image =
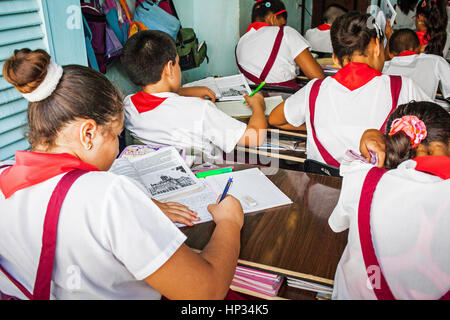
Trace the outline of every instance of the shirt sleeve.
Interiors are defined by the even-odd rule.
[[[309,81],[307,85],[298,91],[293,95],[292,95],[285,101],[284,110],[284,114],[287,121],[290,124],[297,127],[305,123],[306,121],[306,111],[309,107],[309,96],[311,89],[311,87],[315,80],[311,80],[313,81]]]
[[[103,208],[102,230],[108,246],[112,253],[127,269],[137,280],[143,280],[161,267],[185,241],[186,237],[152,201],[150,195],[141,184],[124,176],[118,176],[109,187]]]
[[[203,137],[207,139],[227,153],[232,151],[246,131],[247,125],[244,123],[233,118],[220,110],[211,101],[205,101],[203,116]]]
[[[286,25],[285,30],[286,41],[289,47],[292,60],[293,60],[301,53],[306,49],[310,47],[310,45],[306,39],[297,31],[293,28]]]
[[[450,97],[450,66],[448,62],[443,58],[439,57],[438,61],[436,68],[437,68],[436,73],[440,82],[440,86],[442,93],[446,99]]]

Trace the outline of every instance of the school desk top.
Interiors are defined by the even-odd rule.
[[[267,168],[259,168],[292,200],[294,204],[245,215],[244,225],[241,234],[241,249],[239,257],[239,264],[297,278],[312,280],[332,286],[336,268],[346,244],[348,232],[334,233],[328,225],[328,219],[338,201],[342,180],[338,178],[308,174],[300,172],[280,169],[273,175],[268,175]],[[185,227],[181,229],[188,237],[186,244],[191,248],[201,250],[208,242],[214,229],[214,222],[209,222],[189,227]],[[282,298],[295,299],[315,299],[315,294],[310,292],[290,287],[284,285],[279,294]],[[255,167],[248,165],[235,165],[235,170],[240,170]]]

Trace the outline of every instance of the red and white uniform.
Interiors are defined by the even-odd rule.
[[[270,58],[280,27],[275,26],[271,26],[265,23],[257,22],[250,25],[246,33],[239,40],[236,50],[236,59],[239,66],[247,72],[259,78]],[[288,26],[283,26],[284,32],[278,52],[269,72],[263,81],[269,84],[284,83],[292,80],[296,78],[296,67],[295,58],[305,50],[309,48],[309,44],[298,31]],[[255,83],[250,79],[248,79],[250,83]]]
[[[158,93],[152,95],[142,92],[125,97],[125,126],[134,137],[148,144],[159,144],[183,147],[192,147],[197,150],[201,150],[210,155],[215,155],[214,146],[218,147],[225,152],[231,152],[245,132],[247,128],[246,124],[229,116],[217,108],[212,102],[198,98],[180,96],[172,92]]]
[[[438,87],[440,86],[444,96],[446,97],[450,97],[450,65],[445,59],[439,56],[430,54],[420,54],[410,51],[405,51],[392,59],[391,61],[386,61],[383,71],[384,74],[393,75],[399,75],[406,76],[414,80],[432,100],[435,98]]]
[[[306,32],[305,37],[310,44],[313,51],[321,52],[326,53],[332,53],[333,51],[330,33],[331,27],[329,24],[323,24],[316,28],[310,29]]]
[[[350,63],[338,71],[335,76],[324,79],[316,93],[313,124],[315,133],[314,138],[311,123],[312,98],[313,94],[312,89],[317,80],[310,81],[306,86],[290,97],[285,101],[284,112],[286,119],[291,125],[299,126],[305,123],[308,131],[307,148],[307,154],[308,158],[332,165],[338,166],[347,150],[359,150],[360,138],[366,129],[382,129],[389,115],[395,110],[396,106],[415,100],[420,101],[432,101],[410,78],[401,77],[401,84],[395,91],[391,83],[391,78],[362,63]],[[317,141],[336,162],[329,162],[320,150]]]
[[[381,169],[356,161],[343,163],[340,170],[344,178],[339,201],[328,221],[333,232],[341,232],[349,228],[348,242],[336,270],[333,299],[380,299],[380,292],[389,288],[392,295],[390,299],[408,300],[413,299],[439,299],[446,295],[448,300],[450,287],[450,208],[450,157],[428,156],[405,161],[396,170],[391,170],[381,176],[370,203],[363,204],[361,200],[369,190],[368,172]],[[370,253],[366,243],[370,240],[377,260],[376,264],[369,263]],[[368,205],[370,215],[363,217],[360,210],[364,205]],[[368,224],[370,228],[364,230],[364,224]],[[383,285],[382,275],[386,281]]]
[[[44,219],[48,202],[55,187],[65,173],[74,169],[95,170],[82,176],[72,185],[62,205],[57,231],[55,259],[50,295],[52,299],[160,299],[161,295],[147,284],[144,280],[162,266],[184,242],[186,237],[164,214],[153,202],[145,188],[132,179],[107,172],[100,172],[95,168],[68,154],[43,154],[24,151],[16,153],[16,164],[12,167],[0,169],[0,265],[31,292],[33,291],[42,242]],[[0,291],[8,295],[25,299],[25,297],[1,271],[0,273]]]

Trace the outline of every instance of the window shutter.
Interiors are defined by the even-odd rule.
[[[40,48],[48,51],[44,31],[43,18],[38,0],[22,0],[20,1],[0,1],[0,70],[2,71],[5,60],[11,56],[15,49],[28,48],[32,50]],[[0,77],[0,161],[13,158],[16,150],[24,150],[30,147],[24,136],[27,121],[27,113],[28,103],[16,89],[4,79],[2,74]]]

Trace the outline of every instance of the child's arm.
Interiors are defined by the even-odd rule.
[[[179,96],[198,97],[204,99],[205,99],[205,97],[209,98],[213,103],[215,103],[216,97],[215,93],[210,89],[207,87],[201,86],[195,87],[182,87],[178,90],[177,94],[181,95]]]
[[[314,58],[308,49],[306,49],[295,58],[295,62],[300,68],[306,76],[307,78],[312,79],[316,78],[323,79],[325,76],[322,68]]]
[[[253,111],[244,134],[238,142],[238,144],[246,146],[254,147],[261,146],[264,142],[266,137],[267,129],[267,122],[265,114],[265,102],[263,96],[258,93],[251,97],[244,95],[244,98],[247,102],[248,107],[252,108]]]
[[[145,279],[147,283],[170,300],[223,299],[229,289],[235,270],[240,249],[240,233],[243,223],[243,211],[240,202],[232,196],[228,196],[219,204],[209,205],[208,209],[212,215],[216,226],[209,242],[199,255],[183,244],[162,267]]]
[[[285,102],[280,103],[275,109],[274,108],[269,116],[269,124],[272,126],[282,129],[286,130],[299,131],[306,131],[306,125],[304,124],[298,127],[296,127],[288,123],[285,116],[284,111]]]
[[[160,209],[172,222],[176,223],[180,223],[184,224],[188,226],[193,226],[195,221],[199,221],[201,219],[197,215],[197,213],[191,210],[186,206],[179,203],[173,202],[169,202],[163,203],[153,199],[152,200]]]
[[[386,149],[384,136],[382,132],[376,129],[369,129],[364,132],[361,138],[360,145],[360,151],[362,156],[364,156],[370,163],[371,157],[370,150],[377,154],[378,161],[377,166],[383,169],[386,155],[385,151]]]

